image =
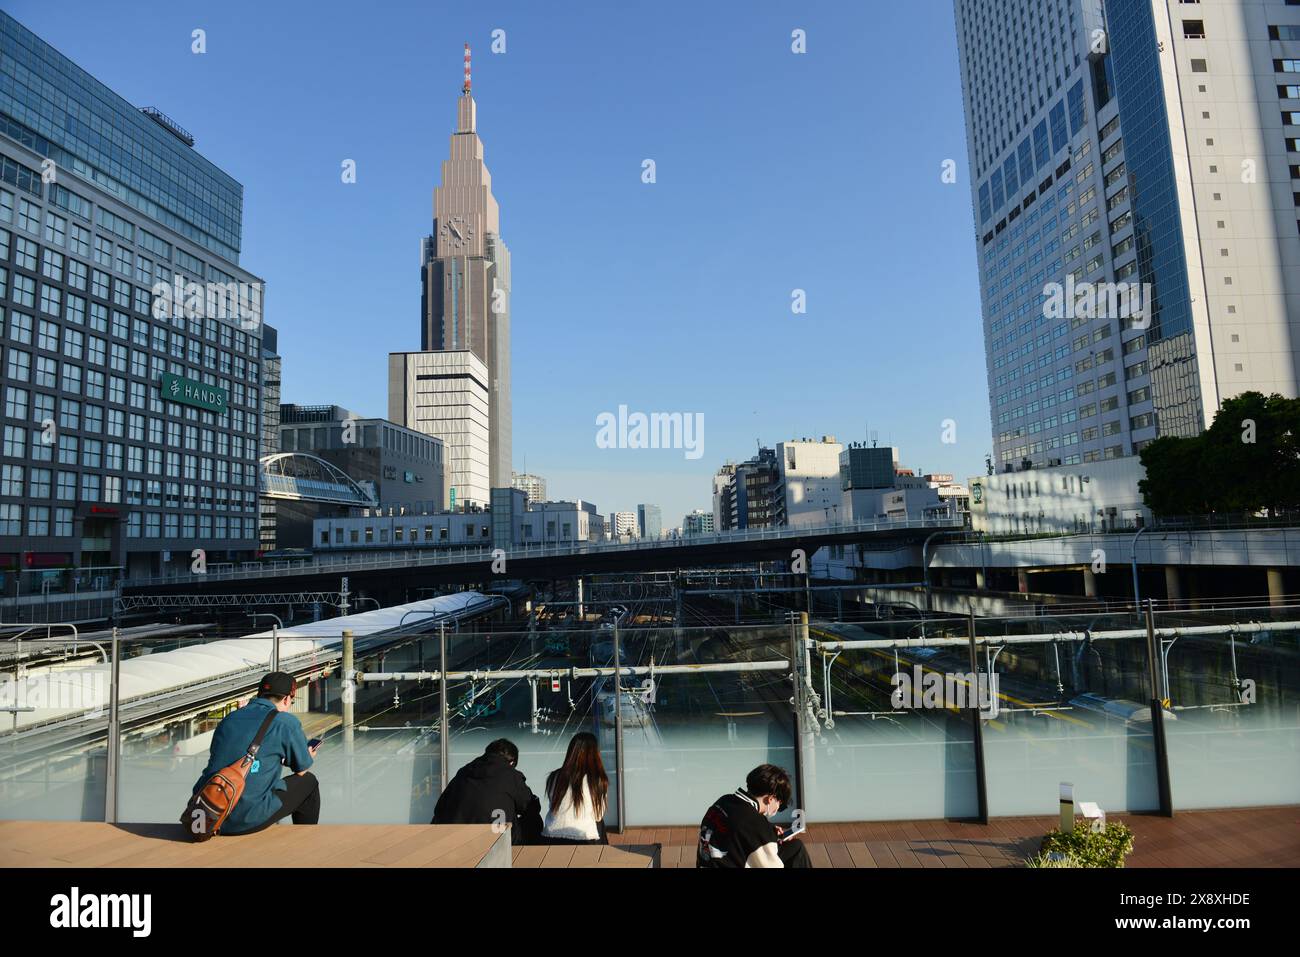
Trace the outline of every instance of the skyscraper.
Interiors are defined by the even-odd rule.
[[[638,504],[637,509],[637,517],[638,531],[640,539],[656,540],[662,536],[662,525],[661,510],[658,505],[648,504]]]
[[[423,241],[422,280],[421,350],[427,351],[469,351],[487,367],[489,402],[488,486],[510,487],[511,472],[510,255],[501,237],[498,204],[491,191],[491,177],[484,163],[482,143],[476,131],[476,105],[471,93],[469,44],[465,48],[464,84],[458,103],[456,131],[451,135],[449,159],[442,163],[442,181],[433,194],[433,233]],[[441,436],[451,445],[451,436]]]
[[[1292,0],[1225,0],[1202,3],[1149,0],[955,0],[996,459],[1001,470],[1072,464],[1131,456],[1159,435],[1193,436],[1210,422],[1223,400],[1251,389],[1295,396],[1300,378],[1300,9]]]
[[[0,11],[0,311],[6,339],[0,385],[5,397],[0,495],[0,566],[53,575],[57,569],[117,565],[138,576],[190,569],[192,549],[203,548],[209,561],[251,558],[258,544],[258,456],[263,389],[276,387],[263,342],[262,281],[239,267],[243,186],[195,150],[193,136],[155,109],[135,107],[6,14]]]
[[[391,353],[389,357],[389,420],[442,440],[444,447],[445,478],[442,504],[456,512],[490,505],[489,461],[491,436],[488,373],[484,363],[468,349],[406,353]]]

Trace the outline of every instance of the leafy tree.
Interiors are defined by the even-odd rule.
[[[1193,438],[1162,437],[1152,442],[1139,454],[1147,476],[1138,485],[1148,506],[1156,515],[1198,515],[1221,511],[1255,513],[1266,509],[1272,512],[1300,507],[1300,400],[1250,391],[1224,401],[1209,429]]]

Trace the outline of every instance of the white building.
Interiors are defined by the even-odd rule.
[[[810,439],[790,440],[777,443],[776,456],[779,472],[779,488],[774,492],[784,510],[783,524],[791,526],[820,525],[838,520],[842,497],[840,470],[840,456],[844,447],[831,436],[823,436],[820,441]]]
[[[929,473],[921,476],[928,486],[936,491],[941,503],[951,503],[951,511],[958,515],[962,516],[968,525],[970,520],[970,493],[968,487],[959,483],[955,483],[953,474]]]
[[[499,514],[495,512],[424,513],[406,508],[370,509],[355,517],[321,518],[314,521],[313,541],[315,549],[334,551],[383,551],[416,548],[498,547],[505,548],[543,543],[560,544],[582,541],[598,542],[604,538],[605,524],[594,503],[580,501],[531,503],[523,510],[522,502],[514,501]]]
[[[994,535],[1102,531],[1132,527],[1151,521],[1151,513],[1142,502],[1137,483],[1145,477],[1145,472],[1136,456],[1112,461],[973,477],[969,479],[972,529]]]
[[[611,538],[616,540],[625,537],[635,537],[637,533],[637,514],[630,511],[617,511],[610,513],[608,526]]]
[[[512,472],[512,487],[524,491],[528,497],[528,502],[542,502],[547,500],[547,490],[546,481],[543,477],[528,473]]]
[[[466,505],[484,507],[490,504],[489,467],[490,434],[489,421],[489,381],[485,364],[469,350],[389,353],[389,420],[441,439],[445,446],[446,507],[462,511]]]
[[[546,543],[563,543],[573,541],[599,542],[605,538],[605,518],[599,514],[594,503],[579,500],[575,502],[551,502],[529,503],[527,512],[518,517],[518,526],[515,530],[515,544]]]

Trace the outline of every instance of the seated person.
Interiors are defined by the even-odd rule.
[[[271,723],[254,761],[249,768],[243,793],[228,815],[219,833],[226,835],[246,834],[261,830],[290,815],[294,824],[315,825],[319,822],[320,808],[319,782],[309,771],[319,744],[310,748],[298,718],[289,711],[297,692],[294,676],[284,672],[273,672],[265,675],[259,683],[257,696],[222,720],[213,735],[208,764],[191,793],[197,793],[213,774],[238,761],[244,756],[266,717],[272,711],[280,712]],[[281,778],[280,767],[287,765],[293,773]]]
[[[547,777],[546,790],[550,805],[542,831],[544,842],[550,844],[608,844],[603,819],[606,810],[609,781],[604,768],[597,739],[592,733],[580,732],[570,742],[563,765]]]
[[[812,866],[806,850],[797,838],[783,838],[784,830],[768,819],[788,805],[792,791],[788,773],[777,765],[763,764],[748,773],[745,787],[716,800],[702,820],[697,851],[697,868],[775,868]]]
[[[517,770],[518,748],[505,738],[490,742],[483,754],[460,769],[450,781],[435,806],[432,824],[509,824],[514,844],[533,843],[539,838],[541,827],[540,801],[527,786],[525,776]]]

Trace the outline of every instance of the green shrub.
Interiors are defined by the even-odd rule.
[[[1027,860],[1026,865],[1030,867],[1062,867],[1119,868],[1124,866],[1124,859],[1133,849],[1133,834],[1125,824],[1118,822],[1108,822],[1104,831],[1097,833],[1092,832],[1090,821],[1077,822],[1072,832],[1066,833],[1054,828],[1043,840],[1038,857]],[[1061,855],[1060,859],[1053,859],[1053,855]]]
[[[1062,854],[1054,855],[1046,853],[1041,853],[1025,860],[1025,866],[1032,869],[1043,868],[1072,868],[1082,866],[1078,859],[1069,854]]]

